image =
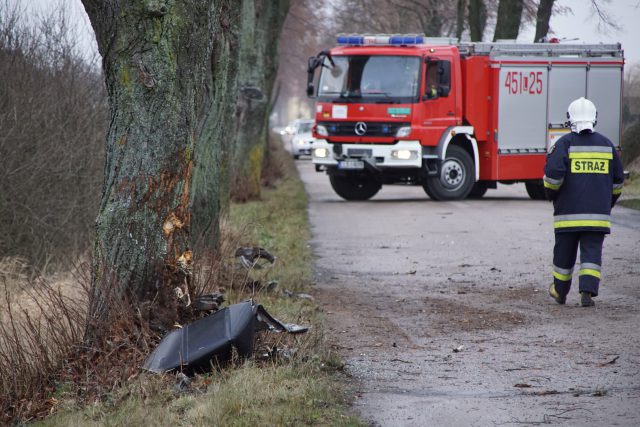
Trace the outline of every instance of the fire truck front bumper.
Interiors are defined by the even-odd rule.
[[[364,169],[366,164],[377,168],[420,168],[422,164],[422,147],[419,141],[403,140],[391,145],[387,144],[367,144],[329,143],[325,140],[316,140],[313,145],[312,154],[312,160],[318,170],[333,167],[340,169]]]

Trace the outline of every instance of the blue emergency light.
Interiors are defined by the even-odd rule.
[[[380,35],[360,35],[355,34],[351,35],[337,35],[337,44],[342,45],[350,45],[354,46],[369,45],[394,45],[398,46],[407,45],[416,45],[424,43],[424,35],[416,34],[392,35],[378,34]]]

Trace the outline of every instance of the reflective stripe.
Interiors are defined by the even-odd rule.
[[[584,262],[586,263],[581,263],[581,269],[588,269],[592,270],[601,271],[601,266],[597,264],[593,263],[588,263]]]
[[[572,159],[613,159],[613,154],[611,153],[595,152],[582,152],[578,153],[569,153],[569,158]]]
[[[571,220],[569,221],[556,221],[554,224],[554,228],[561,228],[582,227],[593,227],[610,228],[611,226],[610,221],[586,220]]]
[[[559,267],[555,265],[553,265],[553,267],[554,271],[560,273],[560,274],[571,275],[573,272],[573,268],[567,269]]]
[[[570,281],[572,276],[573,270],[573,268],[569,269],[562,268],[555,265],[553,265],[553,276],[557,279],[563,281]]]
[[[568,214],[564,215],[555,215],[554,218],[555,221],[561,221],[582,220],[593,220],[610,221],[610,215],[602,214]]]
[[[569,152],[595,152],[612,153],[612,148],[609,146],[570,146],[569,148]]]
[[[612,191],[613,195],[618,195],[622,193],[622,191],[624,184],[622,183],[618,184],[613,184],[613,188]]]
[[[599,279],[601,278],[601,274],[600,271],[592,269],[580,269],[579,271],[579,275],[588,275],[593,276]]]
[[[564,178],[559,179],[555,179],[548,177],[545,175],[543,178],[544,187],[554,190],[558,190],[561,186],[563,184]]]
[[[570,281],[572,276],[571,274],[565,275],[566,274],[561,274],[554,271],[553,274],[554,278],[555,278],[562,281]]]

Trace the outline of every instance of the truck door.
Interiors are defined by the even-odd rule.
[[[418,117],[421,117],[421,127],[423,127],[423,140],[429,145],[436,145],[445,129],[456,124],[456,108],[454,92],[456,90],[452,86],[453,79],[452,64],[450,59],[439,59],[427,57],[425,61],[423,87],[421,94],[421,101],[420,105],[421,113]]]
[[[569,64],[553,64],[549,71],[549,89],[548,132],[548,148],[554,144],[562,136],[570,132],[564,125],[567,120],[566,114],[568,106],[572,101],[581,97],[585,96],[587,67],[586,64],[579,64],[575,65]]]
[[[600,64],[593,62],[587,74],[587,89],[586,97],[592,101],[596,106],[597,110],[597,122],[595,130],[610,139],[614,146],[620,146],[621,125],[622,67],[620,64],[612,65],[604,64]]]
[[[546,66],[524,64],[504,65],[500,68],[498,118],[498,148],[500,154],[519,154],[542,153],[546,152],[547,116],[547,97],[548,85],[547,78],[548,70]]]

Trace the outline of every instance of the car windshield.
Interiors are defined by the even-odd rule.
[[[297,132],[298,134],[302,133],[306,133],[311,132],[311,127],[312,129],[313,122],[303,122],[298,124]]]
[[[334,67],[327,60],[321,74],[318,93],[318,97],[372,99],[384,101],[390,101],[395,100],[408,102],[418,96],[420,58],[413,56],[378,56],[359,55],[355,56],[333,56]]]

